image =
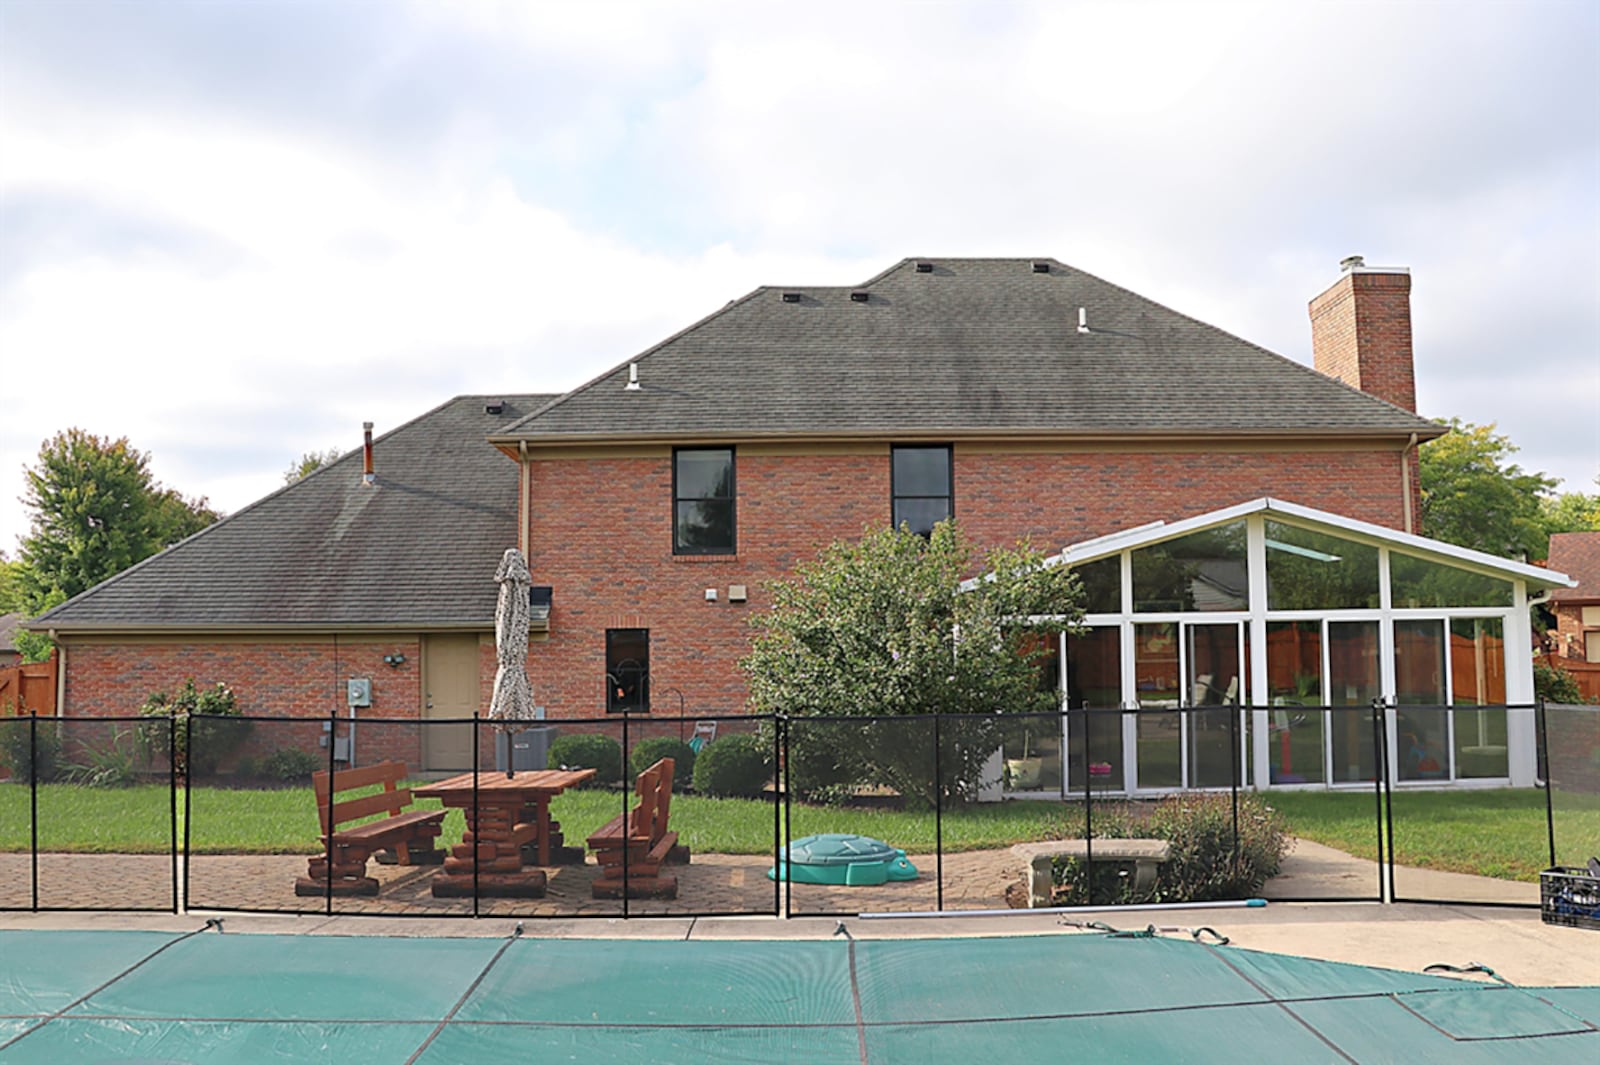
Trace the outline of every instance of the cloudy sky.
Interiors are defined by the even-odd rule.
[[[386,431],[456,394],[566,390],[760,284],[855,284],[904,256],[1054,256],[1298,360],[1310,362],[1306,301],[1335,279],[1340,257],[1411,267],[1420,412],[1497,425],[1521,447],[1520,462],[1589,492],[1600,469],[1600,6],[1591,1],[1503,3],[803,3],[403,3],[0,0],[0,550],[27,532],[22,472],[46,437],[69,426],[132,439],[162,482],[231,512],[277,487],[303,451],[358,447],[363,419]]]

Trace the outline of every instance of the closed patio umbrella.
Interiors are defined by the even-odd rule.
[[[498,727],[513,733],[534,719],[534,703],[526,668],[530,609],[529,594],[530,578],[526,560],[517,548],[510,548],[505,551],[494,578],[500,585],[495,620],[497,668],[488,716]],[[507,760],[507,777],[514,775],[514,764]]]

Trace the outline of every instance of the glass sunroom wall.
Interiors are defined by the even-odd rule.
[[[1238,706],[1242,699],[1239,622],[1203,624],[1185,623],[1187,670],[1191,695],[1187,715],[1187,784],[1192,787],[1228,787],[1234,781],[1240,732]]]
[[[1378,620],[1333,621],[1327,622],[1327,700],[1330,707],[1329,723],[1332,783],[1350,783],[1374,780],[1378,774],[1373,735],[1366,714],[1351,712],[1356,708],[1367,708],[1382,696],[1380,626]]]
[[[1456,777],[1461,778],[1500,778],[1509,776],[1504,633],[1504,622],[1498,618],[1457,618],[1450,621],[1449,651],[1452,694]]]
[[[1142,789],[1182,787],[1182,716],[1178,709],[1182,705],[1181,672],[1177,622],[1154,622],[1135,624],[1134,682],[1139,713],[1137,717],[1137,786]]]
[[[1381,604],[1378,547],[1272,520],[1264,521],[1268,609],[1275,611],[1320,611],[1377,609]]]
[[[1240,611],[1248,609],[1247,524],[1240,520],[1131,551],[1134,609],[1136,613],[1158,613]]]
[[[1396,776],[1401,781],[1435,780],[1448,779],[1450,768],[1449,712],[1446,708],[1444,622],[1436,619],[1410,619],[1394,621]]]
[[[1272,707],[1269,718],[1269,779],[1272,784],[1324,783],[1324,724],[1322,682],[1322,622],[1315,620],[1267,622],[1267,654],[1268,700]]]
[[[1066,636],[1067,739],[1066,790],[1080,794],[1085,786],[1085,771],[1090,790],[1121,790],[1124,785],[1124,761],[1121,705],[1122,699],[1121,626],[1104,625]]]

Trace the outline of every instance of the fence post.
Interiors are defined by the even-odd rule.
[[[1239,720],[1243,710],[1236,704],[1231,707],[1229,718],[1229,740],[1231,756],[1231,792],[1233,835],[1233,876],[1237,880],[1240,871],[1241,853],[1239,825],[1239,794],[1242,772],[1242,761],[1240,754]]]
[[[1536,699],[1536,717],[1538,725],[1537,741],[1538,745],[1537,761],[1542,769],[1541,775],[1545,794],[1549,863],[1548,867],[1553,869],[1557,867],[1557,855],[1553,811],[1553,786],[1548,741],[1546,700],[1541,696]]]
[[[181,874],[181,894],[180,886],[178,818],[175,723],[169,714],[168,727],[169,749],[169,810],[171,822],[172,870],[173,892],[173,913],[180,913],[186,907],[188,895],[188,816],[189,806],[186,783],[185,790],[185,802],[184,833],[182,841],[183,863]]]
[[[785,732],[779,715],[773,714],[771,718],[773,729],[773,750],[776,773],[775,781],[779,791],[774,797],[773,826],[774,868],[780,875],[774,877],[773,913],[775,917],[783,915],[783,882],[787,879],[788,871],[783,859],[785,852],[785,828],[788,818],[790,795],[790,768],[788,760]]]
[[[329,785],[329,804],[328,819],[322,827],[324,839],[324,852],[326,864],[325,891],[325,914],[332,916],[332,897],[334,876],[332,839],[333,831],[333,800],[337,793],[335,758],[337,741],[338,717],[338,710],[335,706],[329,712],[327,739],[328,757],[327,765]]]
[[[934,751],[935,785],[935,834],[936,856],[936,911],[943,912],[943,864],[942,827],[943,789],[941,727],[942,714],[937,712],[934,716],[933,743]]]
[[[1374,699],[1370,707],[1374,744],[1375,802],[1375,824],[1378,848],[1378,891],[1380,903],[1393,902],[1393,830],[1392,805],[1389,800],[1388,787],[1389,770],[1385,708],[1382,699]]]
[[[34,913],[39,910],[39,875],[38,788],[39,779],[37,734],[38,715],[29,715],[29,757],[30,825],[31,908]]]

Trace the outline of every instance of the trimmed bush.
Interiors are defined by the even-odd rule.
[[[622,755],[620,743],[609,737],[597,732],[557,736],[549,746],[547,764],[553,767],[572,769],[594,768],[597,774],[589,783],[594,786],[616,785],[622,778]]]
[[[643,741],[632,748],[630,755],[630,766],[633,776],[637,777],[662,758],[672,758],[674,762],[673,788],[680,791],[692,786],[696,753],[688,744],[671,737],[654,737]]]
[[[54,723],[46,723],[46,719],[40,719],[32,726],[27,715],[0,718],[0,763],[11,771],[12,779],[20,783],[49,782],[57,779],[60,767],[61,741],[58,729]],[[30,739],[30,732],[34,732],[37,739]]]
[[[1279,869],[1290,843],[1283,819],[1258,795],[1240,794],[1236,856],[1231,798],[1226,795],[1188,794],[1169,797],[1150,807],[1097,808],[1094,817],[1095,837],[1166,839],[1171,845],[1170,858],[1160,865],[1154,890],[1150,895],[1136,898],[1132,887],[1131,864],[1095,861],[1093,871],[1093,903],[1194,902],[1252,898]],[[1087,904],[1089,872],[1077,858],[1058,858],[1052,863],[1057,905]]]
[[[702,748],[696,762],[693,778],[695,790],[704,795],[720,797],[756,797],[760,795],[771,774],[767,749],[756,735],[735,734],[722,737]]]
[[[148,727],[141,727],[140,738],[149,753],[160,755],[171,745],[175,756],[177,775],[201,778],[214,774],[223,760],[243,745],[253,728],[253,722],[241,718],[234,692],[223,681],[204,689],[196,689],[193,678],[188,678],[183,686],[174,693],[154,692],[139,709],[141,716],[172,718],[172,733],[168,733],[166,723],[153,723]]]

